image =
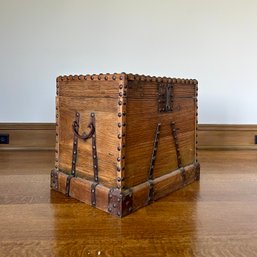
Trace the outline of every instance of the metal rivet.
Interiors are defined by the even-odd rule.
[[[96,157],[96,155],[93,155],[94,160]]]
[[[118,134],[118,138],[121,139],[122,138],[121,134]]]
[[[122,89],[124,87],[121,85],[119,85],[119,88]]]
[[[126,114],[127,113],[123,112],[123,116],[126,116]]]
[[[93,193],[96,191],[93,189],[90,191]]]
[[[108,210],[110,212],[112,212],[112,208],[109,207]]]
[[[101,76],[99,74],[98,79],[99,80],[101,80]]]
[[[116,215],[121,216],[121,213],[119,212],[116,213],[118,214]]]
[[[91,117],[94,117],[96,115],[93,113],[91,113]]]
[[[123,125],[120,123],[118,123],[118,127],[121,127]]]
[[[114,74],[112,77],[113,80],[116,80],[116,76]]]
[[[122,105],[122,101],[119,101],[118,104],[121,105]]]
[[[119,96],[123,96],[122,91],[121,93],[120,91]]]
[[[119,167],[117,167],[117,171],[119,171],[120,173],[121,169],[120,167]]]
[[[121,147],[119,145],[117,148],[118,151],[121,151]]]
[[[122,115],[122,113],[118,113],[118,117],[121,117]]]
[[[121,160],[120,156],[119,158],[118,156],[117,161],[120,162]]]
[[[91,77],[91,80],[95,79],[94,78],[93,74]]]

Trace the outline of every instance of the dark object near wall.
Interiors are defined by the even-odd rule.
[[[9,144],[9,134],[0,134],[0,144]]]

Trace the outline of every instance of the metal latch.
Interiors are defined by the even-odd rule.
[[[173,85],[170,83],[162,83],[158,84],[158,108],[159,112],[169,112],[173,111]]]

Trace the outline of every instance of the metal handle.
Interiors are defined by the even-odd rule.
[[[79,125],[77,121],[75,120],[72,125],[73,133],[79,138],[85,141],[90,138],[92,137],[95,132],[95,127],[93,122],[91,121],[88,126],[89,129],[90,127],[90,129],[89,133],[84,132],[80,135],[78,131],[79,127]],[[93,115],[95,114],[91,113],[91,117],[95,116]]]

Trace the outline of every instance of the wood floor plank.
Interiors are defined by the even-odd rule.
[[[226,256],[257,256],[257,151],[248,151],[200,151],[199,158],[201,165],[201,181],[192,184],[126,217],[119,219],[99,210],[49,189],[49,174],[54,162],[54,152],[0,152],[0,257],[19,256],[133,256]]]

